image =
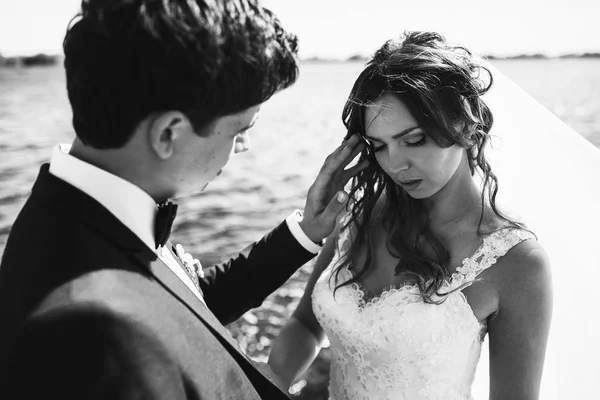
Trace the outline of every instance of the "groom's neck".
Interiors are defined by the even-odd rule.
[[[154,198],[157,203],[164,201],[169,196],[165,196],[158,188],[158,172],[153,176],[147,172],[155,170],[145,158],[141,151],[134,151],[127,145],[123,147],[114,149],[99,149],[88,146],[76,138],[73,143],[69,152],[70,155],[78,159],[103,170],[111,174],[119,177],[137,186]]]

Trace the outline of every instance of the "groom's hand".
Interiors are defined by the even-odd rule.
[[[368,160],[345,170],[346,166],[364,149],[364,145],[356,134],[345,141],[332,153],[326,159],[316,179],[308,191],[303,220],[299,223],[306,235],[315,243],[319,243],[333,231],[336,223],[336,219],[345,206],[349,196],[344,190],[346,183],[358,173],[369,165]]]

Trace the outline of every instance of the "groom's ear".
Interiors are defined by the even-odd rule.
[[[157,114],[151,119],[148,132],[149,145],[158,157],[164,160],[168,159],[173,156],[175,149],[175,141],[185,135],[190,128],[190,123],[183,113],[176,111],[170,111]]]

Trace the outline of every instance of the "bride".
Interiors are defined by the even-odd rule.
[[[553,291],[549,257],[536,236],[535,226],[527,226],[527,214],[518,219],[496,204],[503,189],[486,154],[495,117],[483,98],[493,83],[491,70],[463,48],[448,44],[439,34],[428,32],[408,32],[399,40],[390,40],[380,48],[357,79],[342,114],[349,135],[358,134],[367,145],[360,158],[372,160],[369,168],[357,176],[350,194],[355,201],[321,252],[300,304],[275,341],[268,364],[287,387],[303,373],[316,356],[325,336],[329,338],[333,355],[329,389],[331,399],[472,399],[472,388],[484,338],[489,338],[489,399],[538,399],[552,315]]]

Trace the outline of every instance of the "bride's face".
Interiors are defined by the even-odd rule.
[[[373,105],[368,107],[365,112],[365,138],[370,141],[375,153],[376,160],[385,173],[407,192],[410,196],[416,199],[423,199],[431,197],[447,185],[458,169],[463,159],[465,150],[457,144],[444,149],[434,142],[418,124],[402,101],[390,94],[383,94]]]

